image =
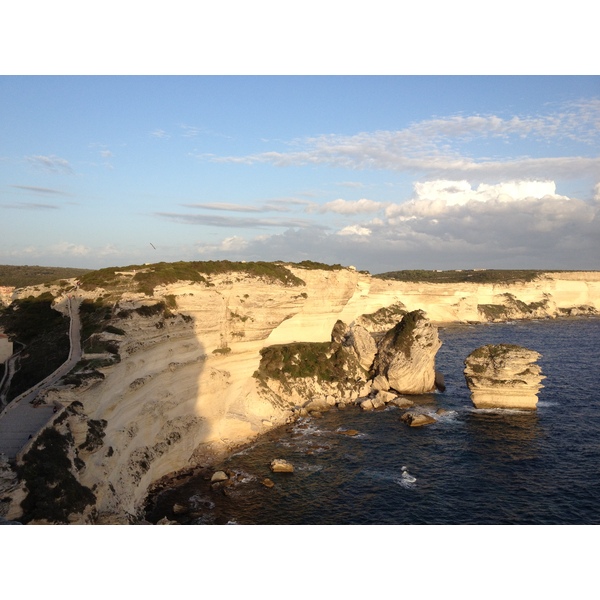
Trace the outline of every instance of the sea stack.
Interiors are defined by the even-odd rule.
[[[502,408],[536,410],[538,398],[537,393],[542,387],[541,380],[545,378],[541,373],[541,367],[535,363],[541,356],[538,352],[516,345],[504,344],[482,346],[470,354],[465,361],[464,373],[467,384],[471,392],[471,398],[475,408]]]

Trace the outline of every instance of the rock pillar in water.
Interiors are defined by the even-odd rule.
[[[538,392],[542,387],[541,380],[545,378],[541,373],[541,367],[535,363],[542,356],[537,352],[520,346],[508,344],[485,345],[477,349],[470,354],[465,361],[464,375],[468,386],[471,392],[471,398],[475,408],[491,408],[536,409],[538,398]]]

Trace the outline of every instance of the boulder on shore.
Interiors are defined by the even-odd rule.
[[[542,388],[541,381],[545,378],[541,373],[541,367],[535,363],[542,356],[537,352],[520,346],[509,344],[485,345],[475,350],[466,358],[464,373],[467,384],[471,392],[471,398],[475,408],[491,408],[536,409],[538,391]]]
[[[220,470],[214,473],[211,478],[211,483],[225,481],[229,479],[229,477],[224,471]]]
[[[271,462],[270,467],[272,472],[279,472],[292,473],[294,472],[294,468],[292,464],[283,459],[275,459]]]

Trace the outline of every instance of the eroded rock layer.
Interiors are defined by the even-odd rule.
[[[541,382],[544,378],[541,372],[541,368],[536,362],[541,356],[538,352],[516,345],[504,344],[482,346],[470,354],[465,361],[465,368],[464,372],[467,384],[470,390],[473,404],[478,408],[536,409],[538,398],[537,394],[542,387]]]

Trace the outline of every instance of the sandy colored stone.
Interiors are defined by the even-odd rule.
[[[350,430],[339,430],[338,432],[339,434],[348,436],[353,437],[359,434],[359,431],[352,429],[348,429]]]
[[[375,397],[380,403],[385,404],[392,402],[393,403],[398,396],[395,393],[382,390],[379,390]]]
[[[537,352],[517,345],[507,344],[484,345],[472,352],[465,361],[464,375],[468,386],[471,392],[471,399],[476,408],[536,409],[539,391],[543,386],[540,382],[545,378],[541,372],[541,367],[535,362],[542,356]]]
[[[441,346],[437,329],[429,320],[422,311],[418,310],[407,313],[394,328],[387,332],[377,346],[378,352],[373,365],[374,375],[385,377],[389,384],[389,388],[401,394],[420,394],[432,391],[435,386],[435,357],[438,350]]]
[[[360,405],[361,409],[365,411],[370,411],[375,409],[372,399],[368,398],[359,403],[361,404]]]
[[[414,406],[414,401],[407,398],[403,396],[396,396],[392,401],[391,399],[390,403],[393,404],[399,408],[409,408],[413,406]]]
[[[228,475],[223,471],[221,470],[216,472],[212,475],[211,479],[211,483],[225,481],[229,479]]]
[[[401,420],[406,423],[411,427],[419,427],[430,424],[435,423],[435,418],[429,415],[418,413],[408,412],[401,416]]]
[[[274,459],[270,465],[271,471],[278,473],[293,473],[294,469],[293,465],[287,461],[283,459]]]

